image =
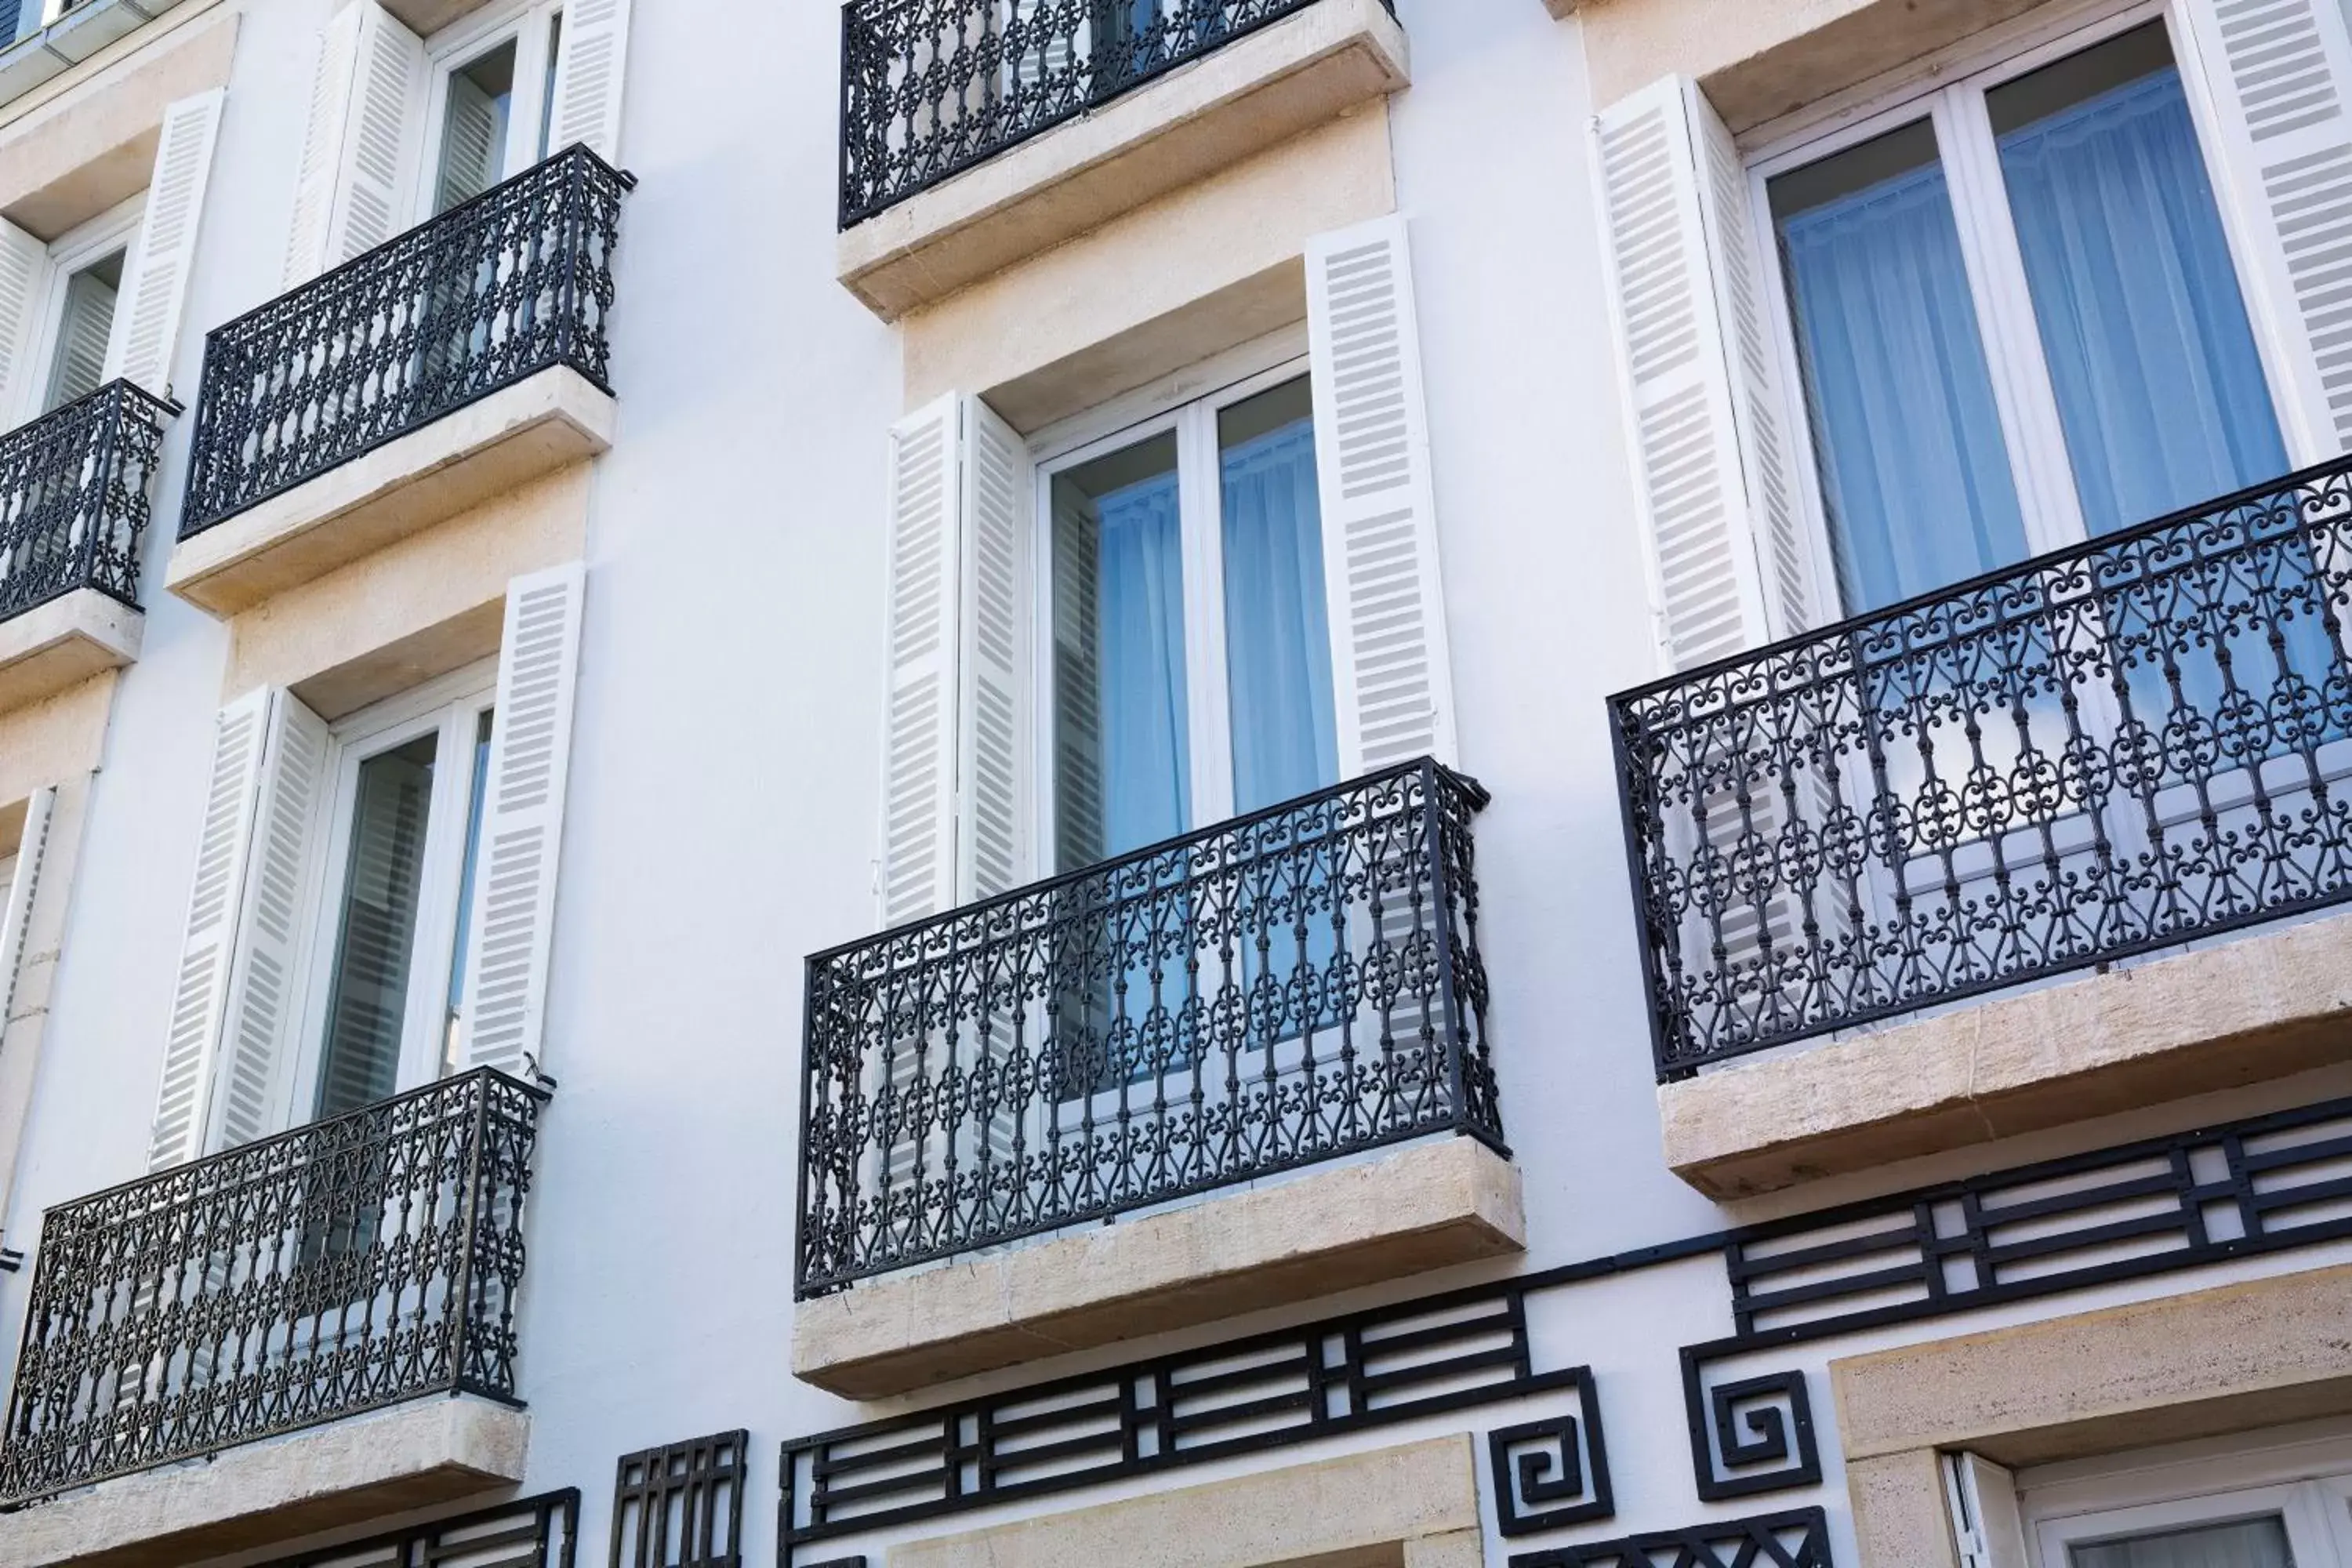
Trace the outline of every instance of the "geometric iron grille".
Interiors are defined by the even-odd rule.
[[[1627,692],[1610,700],[1659,1077],[1682,1078],[1706,1063],[2352,900],[2352,459],[2336,461]]]
[[[1503,1134],[1487,1046],[1471,822],[1487,797],[1476,784],[1424,758],[812,957],[808,962],[796,1289],[803,1299],[882,1273],[1431,1134],[1468,1135],[1501,1150]]]
[[[428,1395],[466,1393],[515,1405],[516,1303],[524,1265],[522,1228],[538,1118],[547,1092],[491,1069],[478,1069],[333,1119],[175,1167],[48,1210],[43,1221],[22,1346],[0,1447],[0,1505],[14,1506],[79,1486]]]
[[[617,1465],[610,1568],[738,1568],[741,1561],[741,1521],[748,1432],[741,1429],[625,1455]]]
[[[1160,0],[1149,7],[1104,0],[856,0],[844,9],[841,226],[845,229],[898,202],[1245,34],[1304,8],[1314,0]]]
[[[623,197],[635,181],[578,144],[208,333],[181,531],[184,540],[260,501],[540,371],[565,365],[609,394],[607,320],[614,298],[613,261]]]
[[[260,1564],[257,1568],[573,1568],[580,1493],[569,1489],[320,1551]]]
[[[0,437],[0,621],[78,589],[93,588],[136,610],[141,542],[150,521],[150,484],[160,451],[164,424],[179,410],[127,381],[118,380]]]
[[[1710,1522],[1684,1529],[1518,1554],[1508,1558],[1509,1568],[1833,1568],[1826,1517],[1821,1509],[1808,1509],[1751,1519]]]

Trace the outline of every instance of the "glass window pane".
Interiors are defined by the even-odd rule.
[[[2156,21],[1994,89],[1987,96],[2029,284],[2086,525],[2094,534],[2130,525],[2284,472],[2286,455],[2208,174],[2163,24]]]
[[[1338,783],[1339,767],[1310,385],[1304,377],[1223,409],[1219,416],[1223,589],[1235,810],[1244,814]]]
[[[396,1089],[437,739],[430,733],[360,764],[349,858],[341,888],[342,911],[332,971],[316,1113],[322,1120],[388,1098]]]
[[[2283,1521],[2273,1517],[2148,1535],[2131,1540],[2071,1547],[2071,1568],[2294,1568]]]
[[[464,1007],[480,836],[487,793],[494,711],[486,709],[478,717],[473,750],[464,853],[457,910],[457,921],[446,994],[446,1018],[442,1069],[444,1077],[457,1072],[464,1064],[466,1023]]]
[[[1057,865],[1068,870],[1177,835],[1190,825],[1188,710],[1176,438],[1170,433],[1057,474],[1052,483],[1052,550]]]
[[[117,252],[77,271],[68,279],[44,411],[56,409],[97,391],[101,384],[124,265],[124,253]]]
[[[1769,194],[1797,331],[1801,366],[1842,591],[1850,614],[1882,606],[2024,557],[2026,540],[1947,184],[1931,125],[1922,121],[1770,181]]]
[[[504,167],[517,48],[510,39],[452,71],[448,79],[435,213],[445,212],[497,184]]]

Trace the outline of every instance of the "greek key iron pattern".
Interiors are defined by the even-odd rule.
[[[808,971],[796,1288],[804,1299],[872,1275],[1427,1134],[1461,1133],[1503,1147],[1487,1044],[1470,822],[1486,797],[1475,783],[1422,760],[810,959]]]
[[[0,621],[76,590],[95,589],[137,610],[141,546],[151,519],[150,489],[166,424],[179,409],[121,379],[0,437]]]
[[[612,1526],[610,1568],[740,1568],[743,1559],[741,1521],[750,1434],[739,1429],[625,1455],[618,1461]]]
[[[541,371],[564,365],[609,393],[607,321],[614,300],[613,262],[623,198],[635,181],[579,144],[208,333],[180,537],[186,538],[478,399]]]
[[[523,1212],[543,1090],[483,1068],[342,1116],[168,1170],[47,1211],[0,1454],[0,1506],[17,1505],[83,1485],[430,1394],[471,1394],[515,1405],[516,1300],[524,1268]]]
[[[1615,1509],[1599,1400],[1591,1371],[1579,1367],[1567,1385],[1577,1394],[1575,1409],[1514,1426],[1496,1428],[1488,1433],[1488,1461],[1500,1534],[1507,1539],[1612,1518]]]
[[[2352,667],[2345,642],[2352,579],[2352,460],[2339,460],[1613,698],[1612,710],[1660,1077],[1685,1076],[1704,1063],[2345,900],[2352,886]]]
[[[580,1494],[575,1488],[558,1491],[258,1565],[262,1568],[574,1568]]]
[[[1833,1568],[1826,1515],[1822,1509],[1808,1509],[1749,1519],[1709,1522],[1683,1529],[1511,1555],[1508,1568]]]
[[[839,226],[845,229],[930,186],[1247,34],[1314,5],[1316,0],[854,0],[843,9],[842,164]]]
[[[1702,1501],[1717,1502],[1820,1484],[1822,1471],[1805,1374],[1799,1370],[1711,1384],[1706,1381],[1705,1364],[1693,1351],[1682,1352],[1682,1373],[1696,1492]]]

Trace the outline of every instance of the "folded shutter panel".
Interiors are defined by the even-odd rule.
[[[1660,639],[1667,664],[1680,669],[1759,645],[1808,620],[1803,542],[1791,512],[1767,342],[1756,295],[1755,254],[1741,192],[1745,178],[1727,134],[1695,84],[1683,78],[1665,78],[1613,106],[1595,122],[1607,282],[1635,468],[1637,509],[1652,551]]]
[[[24,963],[33,903],[47,847],[57,793],[53,787],[39,790],[30,800],[19,840],[5,859],[0,859],[0,1038],[12,1020],[16,982]]]
[[[141,227],[117,308],[118,326],[106,379],[123,377],[161,396],[166,395],[224,98],[220,89],[173,102],[165,110]]]
[[[47,246],[33,235],[0,218],[0,429],[37,411],[36,341],[40,308],[47,296],[49,268]]]
[[[2239,263],[2257,321],[2263,323],[2292,458],[2299,467],[2352,449],[2352,37],[2336,0],[2182,0],[2212,102],[2224,178],[2215,182],[2232,213],[2240,239]]]
[[[332,19],[322,37],[299,172],[285,279],[289,288],[380,245],[407,226],[408,191],[427,68],[422,42],[373,0],[355,0]]]
[[[528,1077],[543,1065],[545,1006],[584,599],[584,567],[573,563],[509,583],[481,828],[466,1008],[468,1063]]]
[[[551,152],[582,142],[607,162],[617,163],[623,89],[632,0],[571,0],[565,9],[549,121]]]
[[[1454,762],[1454,736],[1426,416],[1405,219],[1394,216],[1312,239],[1307,258],[1318,483],[1341,772],[1350,776],[1425,754]]]
[[[960,399],[950,395],[904,419],[891,431],[887,537],[887,692],[883,771],[884,800],[878,892],[880,921],[886,929],[943,911],[955,904],[957,759],[956,651],[960,602]]]
[[[958,896],[968,900],[1003,892],[1027,879],[1024,831],[1030,809],[1026,795],[1029,552],[1033,489],[1027,449],[1019,436],[978,398],[967,398],[962,406],[962,568],[960,587],[960,801],[964,830],[958,837]]]
[[[2029,1562],[2015,1478],[2011,1472],[1972,1453],[1956,1452],[1940,1455],[1946,1483],[1947,1500],[1959,1568],[2028,1568]]]

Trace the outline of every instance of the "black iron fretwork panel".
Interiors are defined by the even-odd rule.
[[[625,1455],[618,1462],[613,1519],[611,1568],[738,1568],[742,1562],[741,1519],[750,1434],[740,1429]]]
[[[150,489],[165,426],[177,410],[127,381],[117,381],[0,437],[0,621],[68,593],[89,587],[137,609],[141,545],[151,519]]]
[[[522,1214],[543,1090],[485,1068],[48,1210],[44,1219],[0,1458],[0,1504],[17,1504],[79,1486],[429,1394],[467,1393],[515,1404],[516,1299],[523,1270]]]
[[[1826,1517],[1822,1510],[1809,1509],[1744,1520],[1711,1522],[1685,1529],[1517,1554],[1508,1559],[1509,1568],[1833,1568]]]
[[[1592,1378],[1586,1369],[1578,1369],[1569,1384],[1577,1395],[1574,1407],[1528,1422],[1495,1429],[1488,1434],[1488,1461],[1500,1534],[1511,1538],[1608,1519],[1615,1513],[1600,1403]]]
[[[578,144],[208,334],[180,536],[185,538],[485,395],[544,370],[564,365],[609,392],[607,321],[614,299],[613,261],[623,197],[634,181]]]
[[[580,1493],[566,1489],[259,1565],[263,1568],[573,1568]]]
[[[1487,1043],[1470,820],[1487,798],[1476,784],[1424,759],[810,959],[808,968],[796,1285],[803,1298],[876,1274],[1427,1134],[1461,1133],[1503,1146]]]
[[[2352,899],[2352,661],[2346,645],[2352,596],[2352,460],[2340,460],[1622,695],[1611,702],[1660,1076],[1681,1077],[1706,1062]]]
[[[849,226],[931,185],[1248,33],[1313,5],[1313,0],[854,0],[844,8],[841,227]]]
[[[1533,1371],[1524,1300],[1514,1288],[1498,1287],[1321,1323],[795,1440],[782,1447],[782,1538],[789,1548],[985,1506],[1562,1388],[1591,1389],[1588,1370]]]
[[[1691,1350],[1682,1353],[1682,1373],[1696,1492],[1702,1501],[1717,1502],[1820,1484],[1822,1472],[1805,1374],[1800,1370],[1709,1384],[1704,1364]]]

